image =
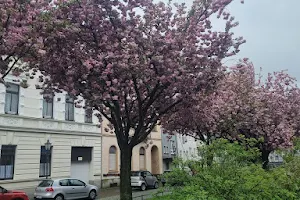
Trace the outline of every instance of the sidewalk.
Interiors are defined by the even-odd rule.
[[[102,200],[119,200],[119,187],[116,187],[112,188],[102,189],[102,192],[100,192],[100,198],[97,199]],[[153,195],[154,194],[155,194],[159,191],[156,189],[149,189],[145,191],[135,190],[134,189],[132,193],[133,199],[134,200],[143,200],[151,198]]]

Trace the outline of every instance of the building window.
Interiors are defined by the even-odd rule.
[[[175,144],[175,142],[171,140],[170,143],[170,150],[171,154],[175,154],[176,149]]]
[[[2,145],[2,147],[0,146],[1,151],[0,162],[0,180],[9,179],[13,179],[14,171],[15,158],[15,154],[16,146],[12,145]]]
[[[145,148],[143,147],[141,147],[139,151],[139,161],[140,169],[145,169],[146,164],[144,163],[146,162],[145,155]]]
[[[43,99],[43,118],[53,118],[53,95],[49,94],[44,94]]]
[[[169,170],[170,168],[170,164],[167,160],[166,165],[166,170]]]
[[[10,114],[12,114],[17,115],[18,113],[19,95],[19,86],[15,84],[8,83],[6,90],[5,103],[5,113]]]
[[[93,111],[92,109],[86,109],[85,112],[85,123],[92,123],[92,119]]]
[[[117,171],[117,150],[115,146],[111,146],[109,150],[109,171]]]
[[[41,146],[40,163],[40,169],[39,176],[42,177],[46,177],[51,175],[51,164],[52,150],[52,146],[49,152],[48,153],[45,147],[46,146]]]
[[[72,98],[68,95],[66,95],[65,114],[65,120],[70,121],[74,121],[74,99]]]

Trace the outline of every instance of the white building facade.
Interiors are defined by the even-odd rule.
[[[36,187],[39,182],[47,177],[54,178],[77,178],[97,185],[101,185],[101,129],[97,126],[98,120],[95,116],[86,114],[87,112],[82,108],[76,108],[73,99],[64,93],[55,94],[54,96],[41,95],[41,90],[35,89],[36,80],[29,79],[27,88],[20,87],[19,82],[14,82],[13,79],[20,79],[23,77],[17,77],[9,76],[5,78],[7,85],[0,84],[0,185],[8,189],[22,189],[26,190]],[[47,151],[44,144],[49,140],[51,144],[51,150]]]
[[[196,138],[189,136],[180,134],[176,134],[177,140],[177,153],[178,157],[182,158],[184,161],[193,159],[197,159],[199,158],[198,153],[198,148],[200,144],[200,142],[194,139]]]

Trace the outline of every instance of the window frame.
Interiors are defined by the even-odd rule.
[[[16,150],[17,146],[15,145],[0,145],[0,167],[3,166],[5,167],[4,177],[0,177],[0,180],[13,180],[14,178],[15,163],[16,155]],[[4,148],[2,147],[11,147],[10,151],[11,150],[13,150],[13,154],[8,153],[3,155],[3,150]],[[12,166],[11,173],[11,177],[7,177],[6,171],[6,167],[11,165],[13,165]],[[8,162],[8,159],[5,160],[2,158],[9,157],[10,155],[10,157],[9,161],[12,162],[10,165],[8,164],[2,164],[2,162]]]
[[[78,179],[69,179],[69,186],[76,187],[83,187],[87,184],[82,181]],[[84,185],[72,185],[72,181],[77,181],[83,184]]]
[[[86,123],[93,123],[93,110],[90,108],[86,109],[85,110],[85,120],[84,118],[85,122]],[[91,114],[87,113],[90,112],[91,112]]]
[[[7,83],[8,87],[6,86],[5,100],[5,104],[4,108],[5,114],[7,114],[18,115],[19,113],[19,108],[20,92],[20,86],[16,84],[12,83]],[[17,96],[16,107],[16,112],[12,111],[11,112],[12,99],[13,95],[16,95]],[[10,105],[10,109],[8,111],[7,109],[7,105],[8,101],[7,103],[8,94],[11,95]],[[13,86],[17,86],[17,92],[15,91],[9,90],[9,86],[10,87]]]
[[[44,94],[43,97],[43,111],[42,109],[43,118],[49,119],[53,119],[54,111],[54,95],[52,94]],[[50,103],[50,102],[47,101],[47,97],[49,99],[51,99],[51,110],[51,115],[48,115],[48,111],[48,106]],[[45,105],[46,103],[47,107],[46,112],[45,112]],[[44,114],[46,113],[47,113],[47,114]]]
[[[70,95],[66,95],[65,98],[65,120],[68,121],[75,121],[75,104],[74,97],[73,99]],[[71,117],[70,112],[71,114],[70,110],[72,108],[73,115]]]
[[[140,170],[146,169],[146,151],[144,147],[140,147],[139,152],[139,166]],[[141,158],[143,157],[143,162],[141,162]],[[140,164],[143,163],[143,165]]]
[[[113,146],[110,146],[109,151],[109,155],[108,170],[110,172],[116,172],[117,170],[118,161],[117,158],[117,147],[115,145],[111,145]],[[115,165],[112,169],[111,163],[111,159],[113,156],[115,160],[114,159],[115,163]],[[114,149],[114,152],[111,151],[111,149]]]
[[[45,147],[43,144],[40,149],[40,161],[39,165],[40,163],[39,172],[39,177],[44,177],[51,176],[52,160],[52,156],[53,146],[51,146],[50,151],[49,166],[49,174],[45,174],[47,173],[46,170],[47,169],[43,170],[46,172],[43,174],[41,174],[41,164],[45,164],[47,163],[45,162],[46,163],[42,163],[42,156],[47,156],[46,154],[46,148],[44,152],[42,152],[43,146],[45,149]],[[47,161],[47,157],[45,158]],[[45,165],[45,169],[46,168],[46,165]]]
[[[63,179],[58,181],[60,182],[59,183],[58,182],[59,186],[64,187],[70,186],[70,184],[69,179]],[[61,185],[62,180],[63,181],[67,181],[67,185]]]
[[[153,176],[153,174],[148,171],[143,172],[146,173],[146,176]]]

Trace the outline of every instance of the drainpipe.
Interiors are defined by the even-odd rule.
[[[103,134],[102,121],[100,127],[101,125],[101,134],[100,132],[101,136],[101,149],[100,153],[101,157],[101,166],[100,164],[101,168],[101,172],[99,173],[101,173],[100,188],[102,188],[103,184],[103,168],[102,170],[103,166],[103,156],[102,158],[103,152]]]

